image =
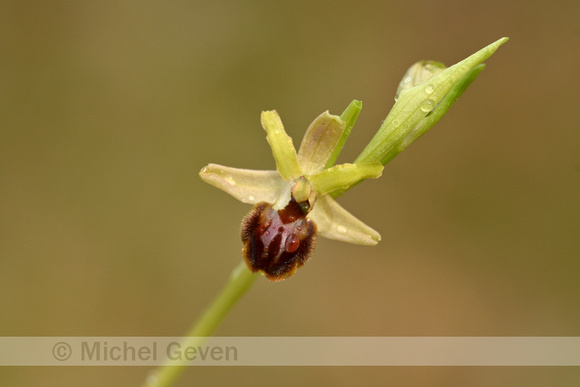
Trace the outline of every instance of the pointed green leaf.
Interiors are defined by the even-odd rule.
[[[475,53],[464,60],[446,69],[442,72],[426,81],[402,93],[375,136],[354,163],[365,162],[374,162],[378,161],[385,164],[393,158],[398,152],[395,151],[407,135],[419,126],[423,126],[422,122],[444,98],[456,84],[461,83],[464,78],[477,66],[492,55],[509,38],[502,38]],[[437,113],[443,115],[447,110],[442,110]]]

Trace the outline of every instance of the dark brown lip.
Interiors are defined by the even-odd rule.
[[[271,204],[266,202],[261,202],[255,205],[242,221],[241,236],[244,246],[242,252],[248,268],[253,272],[262,272],[269,280],[280,281],[294,275],[298,268],[306,263],[314,251],[317,229],[313,221],[307,218],[302,206],[293,199],[281,210],[275,211]]]

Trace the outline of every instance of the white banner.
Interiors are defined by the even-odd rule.
[[[212,337],[207,339],[187,337],[0,337],[0,366],[152,366],[166,363],[189,366],[580,366],[580,337]]]

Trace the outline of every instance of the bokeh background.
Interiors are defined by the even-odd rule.
[[[338,162],[352,161],[368,142],[392,106],[396,86],[409,65],[424,58],[453,64],[504,35],[511,39],[487,61],[487,68],[436,127],[388,164],[381,179],[361,184],[341,198],[342,205],[383,234],[382,243],[371,248],[320,239],[313,259],[290,280],[274,284],[260,278],[215,333],[221,336],[580,336],[580,134],[578,120],[580,1],[396,1],[340,2],[311,0],[288,2],[249,1],[103,2],[1,1],[0,14],[0,336],[181,336],[214,296],[240,258],[239,222],[250,207],[201,182],[197,172],[209,162],[245,168],[274,169],[274,162],[259,122],[260,110],[277,109],[296,144],[310,121],[325,109],[339,115],[352,99],[363,100],[364,109]],[[576,385],[580,382],[579,368],[295,367],[210,367],[189,369],[178,386],[405,385],[409,386]],[[139,386],[149,369],[145,367],[0,368],[1,386]]]

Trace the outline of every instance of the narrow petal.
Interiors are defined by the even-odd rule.
[[[338,204],[335,200],[328,196],[322,196],[316,203],[312,212],[308,215],[315,223],[318,227],[319,235],[332,239],[362,245],[375,245],[379,242],[381,238],[379,233],[362,222],[355,217]]]
[[[364,179],[380,177],[384,166],[379,162],[374,163],[352,164],[340,164],[325,170],[309,177],[310,182],[314,188],[318,195],[324,195],[336,190],[345,190]]]
[[[339,116],[332,115],[327,111],[320,115],[311,123],[306,132],[302,141],[298,154],[298,158],[303,175],[309,175],[321,171],[325,166],[332,155],[346,127],[346,122],[342,120]]]
[[[287,183],[282,179],[277,171],[267,171],[244,169],[233,168],[215,164],[209,164],[201,170],[199,174],[202,180],[224,191],[239,200],[245,203],[254,204],[263,201],[271,203],[275,202],[277,198],[281,196],[284,191],[289,189]]]
[[[278,113],[274,110],[270,111],[263,111],[261,117],[261,122],[263,127],[267,133],[267,139],[275,159],[278,171],[284,180],[289,181],[295,180],[302,175],[295,149],[291,138],[286,133]]]

